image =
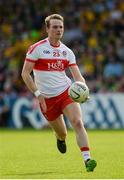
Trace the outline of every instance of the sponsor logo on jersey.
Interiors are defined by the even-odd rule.
[[[63,64],[61,60],[58,60],[58,61],[54,63],[55,62],[48,63],[48,70],[64,70],[64,62]]]
[[[44,50],[43,53],[46,54],[50,54],[50,51],[48,50]]]

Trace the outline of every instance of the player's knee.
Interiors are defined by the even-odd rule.
[[[80,129],[84,127],[83,124],[82,120],[80,119],[74,119],[73,121],[73,125],[75,128],[76,129]]]

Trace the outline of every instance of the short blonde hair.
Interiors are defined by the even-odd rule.
[[[48,16],[45,18],[45,23],[47,28],[48,27],[50,26],[50,20],[52,19],[56,19],[61,20],[64,24],[64,19],[61,15],[57,14],[53,14]]]

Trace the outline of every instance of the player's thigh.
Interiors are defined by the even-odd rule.
[[[75,103],[72,103],[66,106],[63,110],[64,115],[68,118],[72,125],[76,122],[81,121],[82,121],[82,114],[81,109],[79,104],[74,102]]]
[[[49,123],[52,128],[53,130],[54,128],[54,130],[58,136],[64,137],[65,136],[66,138],[67,132],[67,131],[65,123],[63,117],[63,115],[60,115],[57,119],[53,121],[49,121]]]

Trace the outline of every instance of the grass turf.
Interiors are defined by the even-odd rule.
[[[51,130],[43,130],[39,131],[33,130],[5,130],[0,130],[0,178],[19,179],[55,179],[94,179],[107,178],[105,179],[113,178],[115,179],[124,178],[124,131],[99,131],[88,131],[92,151],[91,153],[93,157],[97,160],[98,165],[93,173],[87,173],[79,150],[76,144],[74,131],[68,131],[67,144],[68,149],[66,154],[60,154],[56,147],[56,141],[54,136]]]

